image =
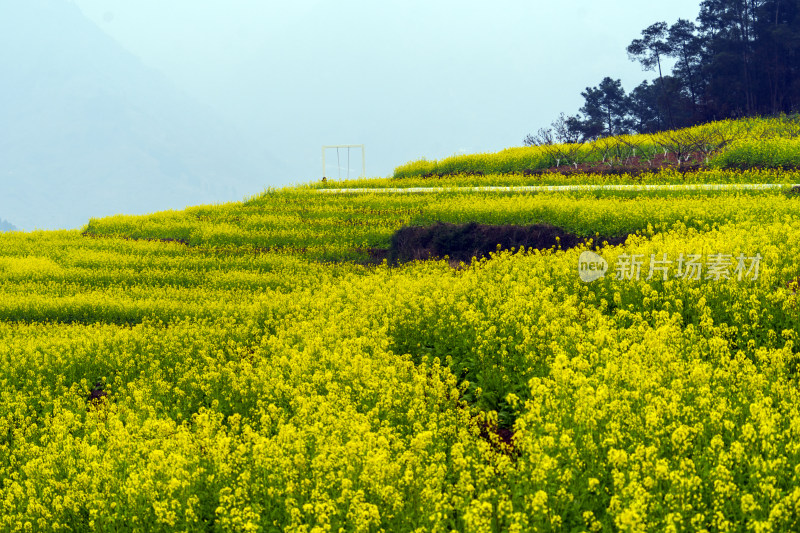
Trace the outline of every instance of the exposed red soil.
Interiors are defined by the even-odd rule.
[[[705,156],[700,151],[688,154],[683,154],[679,160],[675,153],[659,154],[646,158],[638,156],[626,158],[621,160],[615,159],[604,161],[580,163],[576,165],[572,164],[564,164],[559,166],[542,169],[526,169],[521,172],[524,176],[553,174],[568,175],[589,173],[615,175],[628,174],[634,176],[642,174],[659,172],[669,168],[683,173],[696,171],[705,167],[703,163]],[[443,177],[450,175],[446,173],[429,173],[422,176],[429,178]],[[474,171],[465,173],[471,175],[484,175],[483,171]]]
[[[607,175],[615,175],[628,174],[634,176],[662,171],[666,169],[673,169],[683,173],[697,171],[705,167],[699,161],[703,161],[703,155],[697,152],[688,155],[688,162],[685,156],[679,161],[676,155],[671,153],[656,155],[650,158],[634,157],[627,158],[621,161],[617,160],[602,162],[583,163],[575,165],[563,165],[546,169],[524,171],[523,174],[528,175],[555,174],[568,175],[586,173],[591,173]]]

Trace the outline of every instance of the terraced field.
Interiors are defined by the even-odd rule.
[[[800,390],[798,380],[800,198],[791,187],[800,177],[794,169],[721,169],[681,172],[675,169],[632,176],[599,174],[546,175],[556,183],[775,183],[782,187],[760,190],[704,190],[474,191],[456,187],[534,185],[544,178],[522,173],[323,183],[269,191],[242,202],[147,215],[93,219],[80,231],[0,234],[0,529],[23,531],[583,531],[622,530],[786,531],[800,529]],[[386,262],[397,229],[438,223],[516,225],[550,224],[581,238],[630,236],[619,246],[590,245],[609,267],[599,280],[582,282],[579,268],[590,247],[503,250],[467,264],[440,260]],[[414,187],[422,183],[444,188],[430,193],[320,192],[319,188]]]

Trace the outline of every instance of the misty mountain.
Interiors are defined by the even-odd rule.
[[[0,232],[15,231],[18,229],[12,224],[5,220],[1,219],[0,220]]]
[[[77,6],[66,0],[0,0],[0,195],[0,212],[25,230],[83,226],[89,218],[119,213],[136,214],[200,204],[237,200],[263,190],[269,174],[279,167],[279,163],[249,146],[235,130],[175,88],[164,76],[147,67],[86,18]]]

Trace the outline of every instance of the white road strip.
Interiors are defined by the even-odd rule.
[[[629,190],[633,191],[652,190],[760,190],[800,186],[799,184],[704,184],[619,184],[597,185],[565,185],[543,186],[489,186],[467,187],[420,187],[398,188],[333,188],[317,189],[322,193],[342,194],[347,193],[429,193],[452,192],[547,192],[570,191],[619,190]]]

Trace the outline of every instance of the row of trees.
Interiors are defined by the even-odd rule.
[[[645,29],[627,48],[629,58],[658,75],[652,80],[643,82],[629,93],[624,90],[620,80],[606,77],[595,87],[588,87],[581,94],[586,102],[575,116],[562,115],[548,128],[526,137],[525,144],[541,144],[548,136],[558,142],[572,142],[628,133],[649,133],[727,118],[797,112],[800,107],[800,0],[702,0],[697,23],[682,19],[671,25],[659,21]],[[670,58],[675,62],[672,71],[667,74],[664,63]]]

